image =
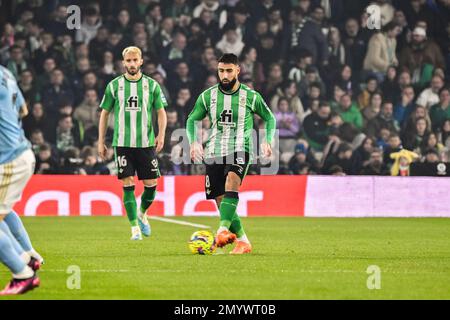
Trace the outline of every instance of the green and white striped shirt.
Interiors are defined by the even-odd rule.
[[[160,85],[153,79],[145,75],[136,81],[128,80],[123,74],[113,80],[107,85],[104,96],[100,104],[101,108],[109,112],[114,111],[114,120],[115,118],[113,145],[115,147],[148,148],[155,145],[155,138],[152,123],[152,110],[167,107],[167,102],[165,97],[161,90]]]
[[[210,132],[206,146],[205,154],[205,158],[210,158],[226,156],[236,152],[245,151],[252,155],[253,147],[253,141],[252,130],[254,125],[253,116],[255,114],[259,115],[265,122],[266,134],[266,141],[271,144],[275,132],[276,122],[273,114],[259,93],[258,93],[242,83],[237,91],[231,94],[223,92],[218,85],[213,86],[205,91],[199,96],[193,109],[188,118],[186,127],[190,144],[197,139],[196,121],[201,121],[207,114],[211,123]]]

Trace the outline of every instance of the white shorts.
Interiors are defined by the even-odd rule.
[[[2,164],[0,166],[0,215],[5,215],[10,213],[17,202],[21,200],[22,193],[27,183],[33,174],[36,160],[34,154],[31,150],[27,150],[14,160],[8,163]]]

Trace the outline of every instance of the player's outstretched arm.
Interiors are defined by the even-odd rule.
[[[276,120],[274,115],[259,93],[257,93],[254,108],[254,112],[260,116],[265,122],[265,141],[261,145],[264,157],[270,157],[272,154],[272,150],[271,145],[273,141],[273,138],[275,134],[276,124]]]
[[[156,150],[157,154],[158,153],[163,149],[164,145],[165,135],[167,124],[167,117],[166,112],[164,108],[162,108],[157,110],[158,124],[158,135],[155,140]]]
[[[109,115],[110,114],[107,110],[103,109],[101,113],[99,123],[98,144],[97,149],[98,147],[98,153],[102,160],[106,160],[107,148],[105,144],[105,137],[108,123]]]
[[[187,119],[186,127],[188,139],[190,144],[190,155],[192,160],[196,161],[200,161],[203,157],[203,149],[202,144],[198,142],[198,134],[197,127],[202,120],[204,119],[207,114],[207,109],[203,98],[203,94],[198,97],[198,98],[193,109],[189,115]]]

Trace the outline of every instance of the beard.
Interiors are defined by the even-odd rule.
[[[234,78],[234,79],[228,82],[226,82],[220,81],[220,86],[223,91],[231,91],[232,89],[236,83],[237,82],[237,78]]]
[[[140,69],[141,68],[129,68],[125,67],[127,73],[133,76],[139,73]]]

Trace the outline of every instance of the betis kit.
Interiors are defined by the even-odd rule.
[[[113,143],[119,179],[135,175],[136,170],[139,180],[150,179],[154,179],[160,176],[155,150],[155,137],[152,122],[152,109],[158,110],[167,106],[167,101],[158,83],[153,79],[144,75],[137,81],[128,80],[123,74],[113,80],[107,85],[104,96],[99,107],[109,112],[114,112],[115,121]]]
[[[205,181],[206,199],[213,199],[225,193],[225,182],[228,172],[235,172],[243,181],[252,159],[254,114],[258,115],[265,121],[266,135],[266,142],[271,143],[274,135],[276,124],[273,114],[264,101],[261,95],[244,84],[240,84],[239,88],[233,93],[226,93],[222,91],[219,85],[215,85],[202,93],[198,98],[192,111],[187,119],[187,130],[189,142],[197,141],[196,121],[200,121],[208,115],[211,125],[209,135],[205,149],[206,176]]]

